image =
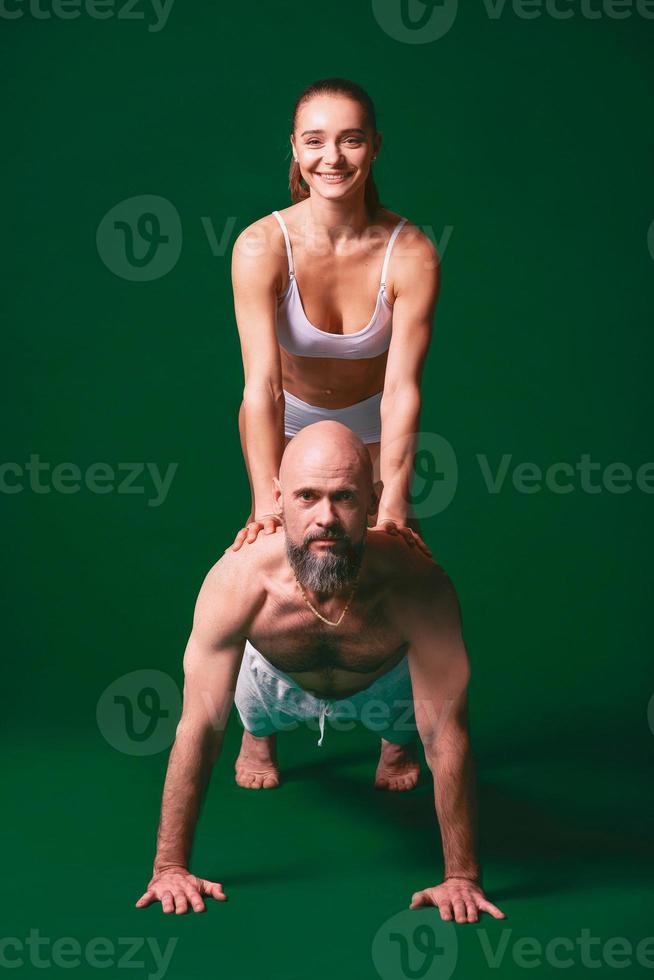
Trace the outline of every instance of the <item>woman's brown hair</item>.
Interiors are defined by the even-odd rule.
[[[291,119],[293,133],[295,131],[298,112],[300,108],[316,95],[343,95],[359,103],[364,109],[366,124],[372,131],[373,136],[377,133],[375,108],[372,100],[365,90],[356,83],[340,77],[331,77],[312,82],[296,100]],[[297,203],[309,197],[309,189],[301,174],[299,163],[292,159],[289,172],[289,186],[292,202]],[[382,205],[371,169],[365,183],[364,200],[369,216],[374,218]]]

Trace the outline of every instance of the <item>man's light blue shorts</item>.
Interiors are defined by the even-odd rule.
[[[297,728],[302,720],[315,731],[314,719],[318,719],[320,735],[318,746],[323,744],[325,717],[329,717],[331,728],[342,731],[352,730],[358,722],[393,743],[403,745],[410,743],[417,736],[412,687],[406,656],[391,670],[377,679],[367,688],[348,698],[334,700],[317,698],[303,689],[287,674],[273,665],[247,640],[237,683],[234,701],[244,728],[253,735],[260,737]]]

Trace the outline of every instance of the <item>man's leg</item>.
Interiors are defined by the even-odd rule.
[[[280,730],[289,730],[299,725],[293,709],[299,695],[290,677],[287,685],[280,672],[271,673],[269,664],[248,640],[237,680],[234,702],[244,729],[239,755],[235,764],[235,778],[238,785],[248,789],[273,788],[279,786],[280,779],[277,761],[276,732]]]
[[[405,791],[414,788],[417,784],[420,772],[420,765],[417,752],[415,738],[408,744],[400,744],[391,742],[382,737],[380,757],[375,776],[374,788],[393,791]]]
[[[240,751],[235,764],[235,780],[239,786],[250,789],[267,788],[275,788],[279,786],[279,769],[277,763],[276,734],[260,737],[256,737],[244,729]]]
[[[357,703],[357,714],[364,726],[381,735],[381,751],[374,782],[375,788],[393,791],[403,791],[411,789],[417,784],[420,768],[416,745],[416,728],[413,704],[413,695],[407,660],[405,656],[391,671],[377,679],[369,688],[355,696]]]

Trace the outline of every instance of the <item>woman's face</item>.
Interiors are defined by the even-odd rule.
[[[304,179],[312,193],[331,200],[337,200],[352,196],[360,188],[364,187],[372,158],[376,154],[382,139],[379,134],[374,138],[366,124],[364,108],[357,102],[344,96],[323,95],[314,97],[300,108],[291,142]]]

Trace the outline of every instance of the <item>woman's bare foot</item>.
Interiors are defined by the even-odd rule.
[[[244,729],[240,752],[235,764],[236,781],[239,786],[250,789],[267,788],[274,788],[279,786],[279,770],[277,766],[276,747],[276,735],[256,737]]]
[[[382,738],[380,758],[375,777],[375,788],[396,791],[410,790],[416,786],[420,771],[420,766],[414,742],[404,746],[392,743]]]

